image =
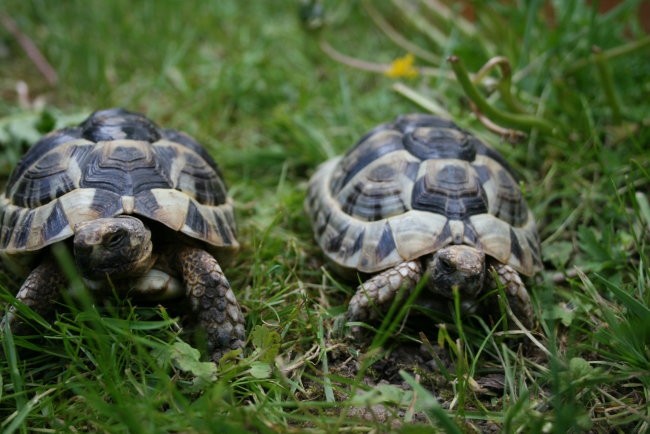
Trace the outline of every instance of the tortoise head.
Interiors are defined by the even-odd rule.
[[[453,288],[457,287],[460,295],[460,299],[463,305],[471,305],[483,288],[486,271],[486,261],[484,252],[473,247],[462,245],[450,245],[437,251],[425,261],[426,270],[429,272],[428,287],[434,293],[449,298],[453,298]]]
[[[102,218],[80,223],[75,226],[75,233],[73,241],[73,247],[75,260],[84,277],[91,279],[101,279],[106,278],[117,279],[140,275],[148,271],[153,264],[151,232],[140,219],[130,216],[118,216],[110,218]]]

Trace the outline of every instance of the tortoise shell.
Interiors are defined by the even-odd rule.
[[[414,114],[398,117],[393,123],[383,124],[368,133],[344,156],[332,159],[321,165],[310,181],[306,206],[318,243],[330,260],[342,267],[368,273],[374,273],[434,252],[448,245],[460,244],[478,247],[487,255],[525,275],[531,275],[541,269],[540,246],[534,218],[525,201],[512,171],[500,155],[476,138],[449,121],[429,115]]]
[[[78,126],[62,129],[46,135],[26,153],[11,175],[4,194],[0,198],[0,255],[7,257],[36,251],[72,236],[76,224],[84,221],[123,214],[137,215],[161,223],[171,229],[203,242],[212,250],[237,248],[233,207],[220,173],[213,159],[194,139],[184,133],[169,129],[161,129],[145,116],[120,109],[110,109],[94,113]]]

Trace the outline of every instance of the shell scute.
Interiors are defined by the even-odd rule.
[[[54,198],[61,196],[78,187],[80,174],[79,167],[77,161],[83,160],[84,156],[89,150],[85,141],[75,141],[64,143],[53,149],[43,148],[42,158],[38,159],[29,158],[33,163],[29,166],[18,166],[23,175],[17,178],[12,177],[13,181],[7,184],[7,197],[11,197],[11,202],[18,206],[32,208],[46,204]],[[26,155],[31,157],[31,152]]]
[[[498,153],[450,121],[427,115],[408,115],[399,117],[392,123],[380,125],[362,137],[345,155],[322,164],[310,181],[306,206],[313,223],[316,238],[328,257],[340,266],[368,273],[373,273],[431,253],[449,244],[466,244],[483,250],[486,254],[526,275],[530,275],[541,268],[540,249],[535,222],[516,181],[516,176]]]
[[[71,236],[76,224],[87,220],[124,214],[133,214],[148,218],[204,242],[211,248],[238,248],[232,204],[220,173],[214,161],[198,143],[188,135],[172,130],[163,130],[143,115],[119,109],[111,109],[94,113],[78,126],[66,128],[46,135],[25,154],[10,177],[5,193],[0,198],[0,254],[4,257],[34,251]]]
[[[451,219],[463,220],[469,216],[487,212],[487,198],[478,178],[469,164],[458,160],[427,160],[423,162],[424,174],[414,185],[411,208],[444,215]]]
[[[372,221],[399,214],[406,211],[411,200],[411,187],[417,174],[419,164],[413,160],[407,152],[401,151],[390,154],[388,158],[379,158],[367,166],[365,170],[349,180],[335,197],[345,212],[357,218],[368,221]]]

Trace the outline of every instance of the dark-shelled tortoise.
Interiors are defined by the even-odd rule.
[[[217,261],[230,256],[238,249],[232,203],[215,162],[195,140],[182,132],[160,128],[143,115],[119,109],[110,109],[94,113],[78,126],[62,129],[46,135],[26,153],[10,177],[4,194],[0,199],[0,254],[8,268],[27,276],[15,298],[44,316],[50,316],[66,280],[48,247],[56,243],[66,243],[72,250],[76,264],[88,288],[98,291],[116,288],[127,294],[155,301],[185,296],[189,299],[193,318],[205,335],[209,356],[216,361],[227,351],[242,347],[245,338],[244,318],[235,296]],[[25,333],[29,326],[17,317],[15,306],[11,306],[4,319],[16,333]]]
[[[535,222],[511,170],[500,155],[450,121],[429,115],[413,114],[399,117],[392,123],[381,125],[368,133],[344,156],[332,159],[321,165],[310,181],[306,207],[318,242],[328,258],[338,269],[355,271],[372,276],[360,285],[349,303],[347,316],[349,320],[364,321],[376,318],[390,306],[401,287],[410,292],[425,275],[427,280],[419,301],[427,306],[439,308],[453,298],[453,288],[457,287],[464,312],[475,312],[479,306],[498,308],[495,297],[482,297],[496,287],[495,275],[501,283],[512,311],[527,327],[535,324],[531,300],[519,274],[530,276],[542,268],[539,240]]]

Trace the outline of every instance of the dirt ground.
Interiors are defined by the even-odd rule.
[[[435,337],[429,335],[430,345],[422,345],[400,339],[388,339],[383,352],[363,373],[363,383],[371,389],[380,389],[387,384],[408,391],[413,390],[399,372],[406,372],[435,397],[442,407],[446,409],[458,408],[456,391],[460,387],[466,387],[466,411],[493,411],[502,410],[504,405],[509,405],[504,399],[505,375],[501,366],[495,361],[490,361],[486,355],[472,378],[466,378],[465,386],[461,386],[454,380],[460,372],[447,348],[442,348],[435,344]],[[365,335],[362,339],[346,339],[331,342],[330,348],[336,348],[328,353],[328,369],[333,378],[340,378],[341,382],[332,382],[336,400],[341,401],[351,398],[347,393],[346,380],[357,379],[363,366],[363,358],[368,356],[370,337]],[[406,421],[410,423],[427,422],[427,416],[421,412],[414,412],[407,406],[389,402],[383,402],[345,408],[348,416],[387,425],[396,430]],[[467,432],[495,433],[501,431],[501,424],[495,421],[481,420],[457,419]],[[311,384],[307,393],[299,399],[324,399],[322,385]],[[542,358],[533,347],[527,346],[520,341],[512,343],[517,349],[542,362]]]

